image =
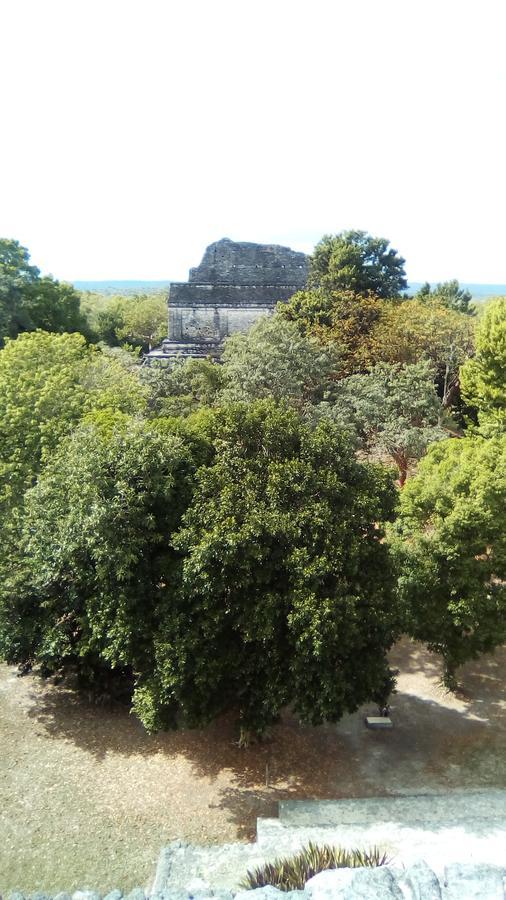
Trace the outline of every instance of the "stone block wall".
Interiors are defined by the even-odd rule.
[[[287,301],[295,292],[304,288],[307,282],[308,260],[305,254],[277,245],[262,245],[223,239],[207,247],[200,265],[191,269],[188,282],[171,282],[169,298],[168,336],[160,348],[147,355],[146,361],[150,363],[167,361],[174,356],[202,357],[209,354],[219,356],[226,337],[237,332],[245,332],[261,317],[272,313],[277,303]]]
[[[259,244],[248,242],[235,242],[227,238],[223,238],[207,247],[200,265],[189,270],[189,283],[198,283],[242,285],[281,285],[289,283],[295,285],[300,289],[306,285],[308,270],[308,261],[306,255],[283,246],[270,244]]]

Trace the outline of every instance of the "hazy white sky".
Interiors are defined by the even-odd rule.
[[[322,234],[357,227],[387,238],[405,258],[409,279],[506,283],[506,52],[506,3],[502,0],[170,0],[0,0],[0,71],[2,87],[0,151],[0,236],[16,238],[30,249],[34,264],[62,279],[186,279],[189,266],[198,264],[205,245],[220,238],[283,243],[309,252]]]

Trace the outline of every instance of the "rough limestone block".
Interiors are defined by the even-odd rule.
[[[312,900],[341,900],[344,896],[345,889],[350,883],[357,869],[352,868],[337,868],[339,869],[326,870],[317,874],[307,881],[305,888],[307,893]]]
[[[143,889],[139,888],[135,888],[127,894],[125,900],[145,900],[145,893]]]
[[[424,860],[420,860],[409,867],[403,875],[402,879],[409,889],[413,900],[441,900],[442,895],[440,885],[437,876]]]
[[[343,896],[343,900],[378,900],[404,900],[403,895],[390,869],[384,866],[375,868],[361,868],[356,870],[350,883],[345,889]]]
[[[123,895],[122,891],[118,889],[114,889],[104,896],[103,900],[120,900],[124,896]],[[56,898],[53,899],[56,900]]]
[[[101,896],[98,892],[90,890],[76,890],[72,895],[72,900],[101,900]]]
[[[476,898],[480,900],[504,900],[505,896],[503,876],[503,871],[499,867],[483,864],[460,864],[456,863],[445,867],[445,879],[448,900],[472,900]]]
[[[285,892],[271,885],[251,890],[237,892],[234,897],[234,900],[249,900],[252,896],[257,900],[309,900],[308,896],[305,891],[297,890]]]
[[[8,896],[7,900],[25,900],[24,895],[20,892],[16,891],[12,891]]]
[[[239,891],[239,892],[235,894],[235,900],[284,900],[288,897],[288,893],[282,891],[271,885],[267,885],[267,886],[250,890]]]
[[[156,894],[150,894],[150,900],[188,900],[188,895],[185,889],[179,889],[169,888]]]
[[[60,892],[54,896],[52,900],[71,900],[71,894],[66,892]],[[117,899],[120,900],[120,898]],[[121,898],[121,893],[120,896]]]
[[[299,251],[294,251],[287,247],[271,244],[266,245],[249,242],[235,242],[226,237],[207,246],[200,265],[189,270],[189,283],[211,283],[248,285],[269,284],[283,284],[292,283],[301,289],[306,285],[308,270],[308,257]]]
[[[211,896],[213,892],[209,884],[203,879],[198,877],[194,877],[185,885],[185,889],[190,897],[202,896]]]

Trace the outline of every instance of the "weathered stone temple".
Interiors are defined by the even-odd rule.
[[[259,317],[271,314],[278,301],[287,301],[292,294],[305,287],[308,273],[308,260],[305,254],[277,245],[266,245],[234,241],[224,238],[208,246],[198,267],[190,269],[188,282],[175,282],[170,284],[169,301],[168,337],[161,345],[146,356],[147,364],[167,364],[174,356],[193,357],[219,356],[226,337],[235,332],[245,332]]]

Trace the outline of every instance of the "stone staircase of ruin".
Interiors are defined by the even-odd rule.
[[[324,801],[280,801],[278,818],[258,818],[257,823],[257,840],[253,843],[234,843],[212,846],[198,846],[175,842],[162,850],[155,879],[150,892],[154,894],[190,889],[201,882],[209,886],[217,897],[223,892],[237,889],[247,870],[278,857],[293,853],[309,842],[337,844],[350,848],[378,846],[387,852],[396,871],[402,871],[422,858],[443,881],[446,866],[459,863],[506,867],[506,790],[482,790]]]

